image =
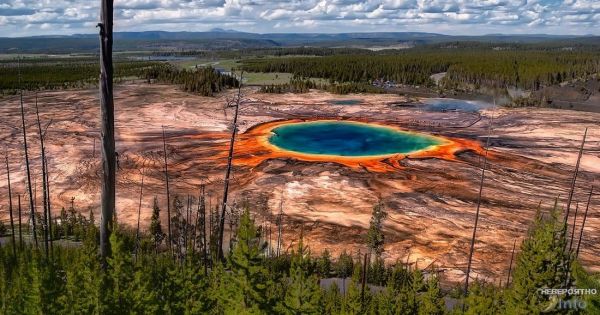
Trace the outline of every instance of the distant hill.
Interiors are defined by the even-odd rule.
[[[441,34],[420,32],[380,32],[358,33],[269,33],[265,34],[251,33],[216,28],[206,32],[176,32],[156,31],[134,32],[115,32],[115,50],[120,51],[134,50],[139,51],[176,50],[212,50],[309,46],[318,47],[391,47],[400,45],[413,46],[451,42],[468,41],[490,43],[518,43],[527,44],[551,42],[565,42],[579,44],[600,43],[600,36],[593,37],[538,34],[524,35],[494,34],[479,36],[454,36]],[[0,53],[95,53],[98,48],[98,34],[75,34],[67,36],[43,36],[12,38],[0,38]]]

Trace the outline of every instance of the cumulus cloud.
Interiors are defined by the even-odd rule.
[[[263,33],[274,32],[343,32],[377,31],[420,31],[458,34],[517,33],[600,34],[600,1],[596,0],[369,0],[362,1],[348,0],[165,0],[115,0],[115,31],[169,30],[174,31],[202,31],[216,27]],[[99,0],[0,0],[0,37],[46,34],[94,33],[99,9]]]

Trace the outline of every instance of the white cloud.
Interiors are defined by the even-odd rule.
[[[170,30],[202,31],[215,27],[239,28],[244,31],[259,32],[303,32],[420,31],[461,34],[506,33],[558,33],[569,34],[600,33],[600,1],[595,0],[374,0],[359,1],[353,0],[176,0],[117,0],[115,4],[115,31]],[[99,1],[81,0],[0,0],[0,34],[15,36],[45,34],[49,31],[66,33],[95,33]]]

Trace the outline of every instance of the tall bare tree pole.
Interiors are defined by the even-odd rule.
[[[579,254],[580,247],[582,240],[585,225],[589,208],[594,189],[593,185],[590,189],[589,196],[588,194],[588,199],[581,228],[577,246],[575,254],[575,259],[577,259]]]
[[[103,170],[102,181],[101,204],[100,243],[100,250],[103,267],[106,267],[106,257],[110,256],[111,252],[109,239],[113,226],[113,219],[115,207],[116,185],[116,161],[115,146],[114,123],[113,77],[113,64],[112,57],[113,35],[113,0],[101,0],[100,17],[100,23],[98,23],[100,44],[100,75],[99,82],[101,121],[101,131],[100,135],[101,139],[102,165]]]
[[[47,198],[47,208],[49,220],[48,222],[48,226],[49,230],[48,231],[50,235],[50,251],[52,255],[53,249],[53,241],[52,216],[51,205],[50,190],[49,171],[47,157],[45,157],[43,162],[45,165],[46,180]]]
[[[49,230],[51,218],[49,217],[47,201],[48,197],[47,191],[46,172],[46,164],[45,162],[46,158],[45,154],[44,137],[42,130],[39,113],[38,102],[38,97],[36,92],[35,99],[35,104],[37,123],[40,141],[41,155],[42,175],[43,195],[44,223],[45,227],[44,230],[44,234],[45,254],[47,259],[49,256],[49,246],[50,228]]]
[[[580,163],[582,156],[586,140],[588,128],[586,128],[584,132],[583,138],[581,144],[576,164],[571,183],[568,199],[567,198],[566,213],[564,219],[564,225],[566,226],[570,211],[570,208],[575,190],[576,182],[580,166]]]
[[[510,281],[512,270],[513,263],[517,239],[515,239],[513,245],[511,257],[510,261],[509,266],[508,274],[506,284],[505,283],[506,288],[508,288]]]
[[[201,222],[200,226],[202,233],[203,261],[204,259],[204,271],[205,277],[208,273],[207,269],[208,267],[208,261],[207,244],[206,225],[206,221],[205,186],[203,183],[201,186],[201,193],[199,201],[199,206],[200,218]]]
[[[579,151],[577,160],[571,183],[569,194],[567,201],[566,212],[564,216],[563,229],[562,233],[565,238],[568,238],[568,221],[570,214],[570,208],[576,186],[576,182],[580,167],[580,163],[583,153],[587,135],[588,128],[586,128],[583,137]],[[567,288],[570,284],[571,276],[571,272],[570,270],[573,256],[570,251],[563,259],[563,263],[568,269],[565,285]],[[563,251],[567,250],[567,242],[565,242],[563,247]]]
[[[579,202],[577,202],[574,216],[573,223],[572,231],[569,244],[569,252],[571,255],[572,251],[572,248],[574,240],[575,233],[576,227],[576,223],[579,206]]]
[[[222,260],[223,256],[223,243],[225,223],[225,218],[228,196],[229,185],[234,151],[235,138],[237,131],[237,123],[241,98],[241,90],[243,78],[243,71],[240,75],[240,79],[238,87],[238,91],[237,96],[235,102],[235,112],[232,127],[232,135],[231,135],[226,173],[224,183],[224,190],[221,214],[220,218],[219,231],[219,235],[217,253],[218,253],[217,257]]]
[[[31,181],[31,177],[29,160],[26,130],[24,109],[23,102],[23,93],[21,89],[20,96],[20,101],[23,135],[24,147],[26,166],[26,170],[28,187],[30,208],[30,213],[32,228],[32,233],[34,240],[36,248],[38,247],[38,243],[36,226],[35,209],[34,198]]]
[[[479,189],[477,206],[474,225],[470,244],[470,248],[468,260],[466,276],[465,283],[465,297],[468,293],[469,279],[471,270],[473,253],[474,253],[474,246],[476,237],[476,233],[478,225],[478,221],[480,212],[480,207],[482,199],[482,195],[484,184],[485,177],[485,173],[487,166],[487,160],[489,149],[490,143],[490,139],[493,128],[493,117],[492,115],[488,129],[488,134],[486,142],[483,165],[482,167],[480,185]],[[465,306],[463,302],[463,312]],[[494,108],[495,106],[495,100],[494,102]]]
[[[361,306],[364,310],[365,306],[365,293],[367,273],[368,255],[366,252],[364,255],[363,267],[362,269],[361,288]]]
[[[23,248],[22,221],[22,215],[21,198],[21,194],[18,194],[18,219],[19,237],[19,246],[21,250]]]
[[[11,238],[13,249],[13,256],[16,257],[16,251],[15,230],[13,214],[12,193],[10,177],[10,170],[8,156],[8,151],[6,151],[5,158],[6,164],[7,176],[9,207],[9,214],[11,229]]]
[[[143,170],[139,173],[141,173],[141,178],[140,193],[138,209],[137,221],[136,238],[136,245],[135,249],[136,259],[137,261],[137,255],[139,247],[140,237],[139,238],[140,232],[140,221],[142,202],[143,195],[144,179],[144,172]]]
[[[168,240],[168,248],[171,252],[171,255],[173,255],[172,244],[171,220],[170,197],[169,180],[168,169],[168,165],[166,145],[166,141],[165,130],[164,126],[162,126],[162,131],[164,159],[164,169],[166,185],[167,210]]]
[[[276,257],[279,257],[280,253],[280,249],[282,241],[281,238],[282,234],[283,216],[283,204],[284,200],[283,193],[283,189],[282,192],[281,199],[280,201],[278,218],[277,218],[276,222],[278,226],[277,249],[276,247]]]
[[[192,204],[191,197],[188,193],[184,221],[185,222],[183,228],[183,240],[185,252],[184,257],[188,255],[187,251],[189,243],[189,236],[188,238],[189,230],[190,215]]]

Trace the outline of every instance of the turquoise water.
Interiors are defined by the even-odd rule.
[[[441,112],[452,111],[472,112],[476,112],[482,109],[492,107],[492,104],[487,103],[482,101],[462,100],[458,99],[442,98],[431,98],[422,100],[425,105],[425,109],[429,111]]]
[[[358,105],[362,103],[362,101],[360,100],[354,99],[350,99],[348,100],[329,100],[328,102],[333,105]]]
[[[355,157],[362,156],[385,155],[399,153],[405,154],[424,149],[442,143],[439,139],[428,136],[399,131],[391,128],[368,124],[336,121],[315,122],[294,123],[280,126],[272,130],[274,134],[268,139],[270,143],[282,149],[301,153]]]

